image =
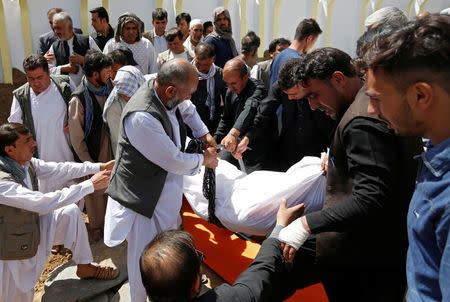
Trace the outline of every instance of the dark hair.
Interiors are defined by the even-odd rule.
[[[276,47],[281,44],[282,45],[288,45],[292,43],[287,39],[283,38],[278,38],[273,40],[272,40],[269,45],[269,53],[271,54],[275,52],[276,51]]]
[[[322,31],[320,27],[316,21],[314,19],[310,18],[311,19],[305,19],[301,21],[298,25],[296,29],[295,36],[296,41],[301,41],[309,36],[316,36],[322,33]]]
[[[43,68],[44,71],[48,73],[49,69],[47,61],[44,56],[43,56],[39,54],[32,54],[30,55],[24,59],[23,64],[23,68],[25,72],[29,71],[30,70],[35,70],[38,68]]]
[[[216,54],[214,45],[209,43],[201,42],[197,44],[197,45],[195,48],[195,55],[198,60],[202,60],[214,57]]]
[[[181,13],[180,14],[176,16],[176,24],[179,25],[179,23],[184,19],[188,25],[191,21],[191,17],[190,14],[183,12]]]
[[[162,20],[167,19],[168,15],[167,11],[165,9],[161,8],[156,8],[152,13],[152,20]]]
[[[59,13],[63,11],[61,8],[50,8],[47,12],[47,17],[50,13],[54,12],[55,13]]]
[[[98,51],[94,50],[88,50],[86,53],[84,62],[83,66],[83,70],[87,78],[92,76],[94,72],[101,72],[101,70],[109,66],[112,66],[113,62],[111,58],[108,56]]]
[[[399,91],[403,91],[412,83],[419,81],[432,81],[437,83],[449,93],[450,91],[450,64],[449,60],[450,46],[450,15],[431,14],[407,24],[391,35],[375,43],[367,51],[364,56],[364,60],[371,69],[375,70],[381,68],[385,74],[389,76]]]
[[[366,50],[376,41],[384,38],[392,34],[395,30],[399,29],[399,26],[394,26],[389,24],[385,24],[380,26],[372,28],[364,33],[357,41],[356,50],[356,54],[358,57],[362,57]]]
[[[132,51],[127,47],[122,45],[121,44],[118,48],[112,51],[107,54],[112,60],[114,65],[115,64],[126,65],[131,65],[135,66],[138,65],[136,61],[134,59]]]
[[[144,249],[139,261],[142,282],[146,290],[148,297],[154,302],[185,301],[189,301],[191,292],[191,288],[200,272],[201,261],[197,255],[192,236],[188,232],[177,230],[169,230],[158,234]]]
[[[180,29],[179,29],[175,27],[169,29],[165,34],[166,41],[171,42],[177,37],[181,40],[183,39],[183,34]]]
[[[97,7],[91,10],[90,11],[91,15],[93,13],[97,13],[98,17],[101,19],[106,19],[107,23],[109,23],[109,18],[108,13],[104,7]]]
[[[207,28],[213,26],[213,23],[211,21],[207,21],[203,23],[203,35],[207,34],[206,33]]]
[[[298,61],[289,60],[293,66],[283,64],[278,75],[278,81],[279,85],[282,90],[287,90],[300,83],[303,85],[307,86],[309,79],[317,79],[328,83],[332,75],[336,71],[340,71],[347,77],[355,77],[357,74],[352,64],[351,56],[340,50],[335,48],[328,47],[318,49],[305,56],[302,60]]]
[[[256,50],[260,45],[260,39],[256,34],[254,31],[250,31],[242,38],[241,43],[241,48],[242,52],[252,52]]]
[[[0,156],[8,156],[8,155],[5,150],[5,147],[10,146],[15,146],[15,143],[19,137],[19,135],[17,134],[25,135],[29,133],[30,132],[28,128],[24,125],[19,123],[5,123],[7,124],[0,125]]]

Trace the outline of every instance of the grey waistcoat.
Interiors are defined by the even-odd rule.
[[[39,214],[37,213],[18,208],[0,204],[0,260],[19,260],[31,258],[36,254],[40,241],[40,233]],[[25,186],[25,184],[16,180],[10,172],[0,167],[0,182],[9,181],[15,182]],[[30,163],[28,171],[32,184],[32,189],[37,192],[38,189],[38,182],[33,165]]]
[[[116,162],[114,167],[106,194],[124,206],[144,216],[151,218],[162,191],[165,181],[167,175],[167,171],[149,160],[134,147],[131,144],[124,130],[124,126],[123,122],[127,116],[134,112],[141,111],[148,112],[155,118],[160,121],[167,135],[173,141],[173,132],[171,123],[165,108],[157,98],[154,92],[153,85],[153,81],[148,81],[140,87],[127,104],[123,110],[119,132],[118,144],[116,154]],[[180,128],[181,150],[184,150],[186,135],[186,127],[177,108],[176,113]],[[155,144],[152,148],[159,148]]]

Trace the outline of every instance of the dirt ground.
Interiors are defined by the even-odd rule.
[[[12,99],[12,91],[22,85],[26,82],[25,74],[16,69],[13,69],[13,84],[0,84],[0,125],[6,122],[9,115]],[[67,262],[71,259],[71,252],[66,249],[62,249],[58,254],[50,256],[47,260],[45,268],[35,286],[35,297],[33,302],[39,302],[44,292],[44,284],[47,277],[55,268]],[[213,288],[225,282],[220,276],[216,275],[212,270],[205,265],[203,265],[203,271],[207,276],[209,280],[206,286]],[[83,214],[88,228],[88,222],[87,215],[84,212]],[[91,234],[89,234],[90,243],[93,243]]]

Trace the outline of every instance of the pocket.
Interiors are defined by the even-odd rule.
[[[19,260],[31,258],[36,254],[40,237],[39,224],[35,224],[33,220],[31,220],[25,225],[3,224],[0,225],[0,239],[2,243],[0,249],[0,260]]]

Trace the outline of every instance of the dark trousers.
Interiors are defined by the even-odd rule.
[[[341,268],[334,268],[326,267],[316,264],[315,259],[315,239],[313,238],[307,240],[303,246],[297,252],[293,264],[293,271],[284,279],[286,288],[283,299],[287,299],[291,295],[298,289],[301,289],[319,282],[322,282],[330,302],[341,301],[385,302],[396,301],[402,301],[406,287],[406,276],[404,267],[394,268],[357,269]],[[368,265],[370,265],[370,259],[368,259]]]

